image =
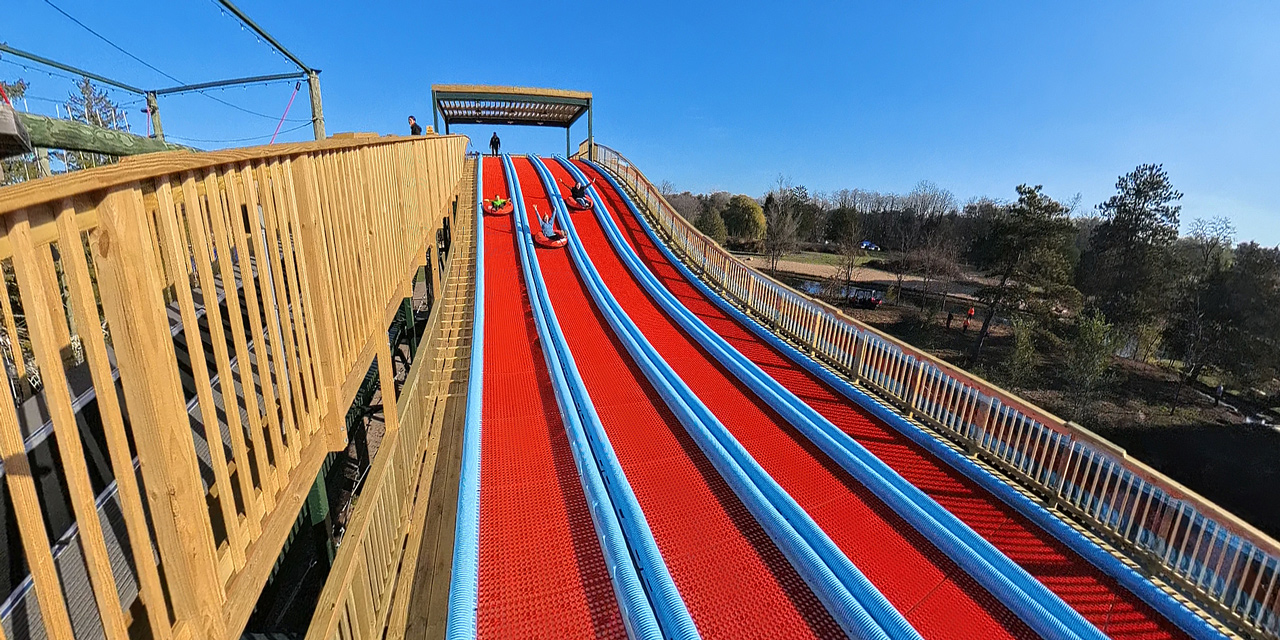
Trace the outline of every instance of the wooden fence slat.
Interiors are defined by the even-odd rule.
[[[220,421],[218,416],[198,318],[190,285],[189,269],[192,262],[183,231],[178,228],[177,213],[168,179],[163,178],[156,181],[158,235],[163,253],[171,267],[172,283],[181,316],[193,381],[196,391],[218,494],[217,498],[223,520],[234,571],[243,568],[245,539],[242,534],[223,443]],[[203,302],[208,308],[210,300],[207,296]]]
[[[34,246],[31,239],[29,214],[45,216],[48,211],[21,210],[10,215],[8,222],[15,272],[24,309],[49,309],[49,313],[28,313],[28,329],[44,387],[44,396],[54,427],[61,464],[79,531],[79,539],[105,634],[108,640],[124,640],[128,635],[91,483],[85,461],[83,446],[70,395],[61,353],[66,329],[59,333],[54,324],[64,321],[61,298],[49,245]],[[59,299],[55,303],[48,299],[55,296]]]
[[[256,209],[237,186],[235,178],[242,174],[235,168],[229,168],[224,175],[229,217],[229,227],[237,249],[242,287],[248,309],[249,324],[253,341],[254,367],[263,398],[263,408],[267,419],[268,437],[274,456],[275,467],[280,485],[288,484],[288,474],[295,464],[286,448],[281,425],[281,412],[277,400],[273,378],[270,350],[263,327],[262,311],[270,312],[270,308],[261,297],[257,282],[266,276],[265,259],[259,254],[254,252],[244,225],[244,216],[248,214],[251,225],[258,219]]]
[[[299,276],[290,223],[296,204],[290,197],[279,163],[272,163],[268,168],[271,180],[274,206],[267,212],[267,225],[273,232],[279,244],[272,243],[278,261],[283,263],[281,293],[289,302],[285,316],[290,321],[284,328],[293,366],[291,376],[298,397],[295,402],[295,410],[302,416],[298,425],[301,448],[306,447],[313,432],[318,428],[320,411],[317,398],[308,343],[309,332],[306,317],[312,310],[305,305],[300,289]]]
[[[176,360],[159,279],[144,223],[140,188],[135,184],[108,193],[99,208],[100,222],[92,243],[103,304],[111,333],[133,430],[148,436],[135,439],[150,504],[150,512],[177,621],[187,621],[197,633],[223,637],[221,607],[225,594],[219,578],[211,529],[183,396],[175,365]]]
[[[263,315],[261,320],[265,325],[267,340],[264,350],[273,382],[270,387],[276,396],[271,406],[278,406],[276,414],[290,469],[297,466],[300,448],[290,386],[289,364],[285,356],[280,324],[283,303],[277,296],[277,287],[280,277],[278,264],[265,247],[263,222],[264,210],[270,204],[262,197],[262,185],[256,180],[254,166],[246,163],[240,166],[239,174],[243,191],[240,195],[248,212],[249,228],[242,231],[248,239],[246,246],[251,247],[257,272],[256,293]]]
[[[22,351],[13,308],[12,308],[8,289],[6,269],[0,261],[0,308],[3,312],[6,332],[9,340],[9,348],[12,360],[19,380],[25,380],[27,375],[25,358]]]
[[[4,479],[9,488],[11,509],[18,526],[25,559],[32,578],[46,632],[52,640],[73,640],[74,635],[51,550],[42,512],[23,438],[17,418],[17,412],[11,393],[0,392],[0,454],[4,461]]]
[[[245,439],[245,428],[242,423],[236,390],[236,376],[231,365],[227,338],[223,323],[221,304],[217,302],[217,283],[213,269],[213,261],[208,248],[216,246],[206,229],[207,221],[202,209],[195,176],[189,173],[181,177],[180,190],[184,197],[185,227],[190,235],[197,277],[206,314],[228,429],[231,437],[233,458],[237,468],[236,473],[241,496],[245,506],[246,520],[245,535],[249,543],[257,537],[264,514],[262,500],[254,483],[249,458],[249,449]],[[265,459],[260,450],[256,456],[260,474],[266,475]],[[224,288],[230,297],[235,297],[234,279],[228,289],[224,280]],[[228,310],[235,309],[228,298]]]
[[[270,283],[263,301],[271,300],[271,307],[267,309],[267,321],[273,349],[280,395],[283,399],[286,427],[291,449],[295,458],[303,447],[301,435],[306,421],[302,409],[298,406],[304,395],[298,371],[299,367],[293,357],[296,347],[289,319],[291,315],[282,263],[274,224],[276,203],[274,186],[269,181],[265,167],[260,164],[254,170],[257,186],[254,190],[260,215],[254,221],[254,239],[255,253],[271,266],[268,274]]]
[[[101,321],[95,299],[79,228],[75,222],[76,210],[71,202],[65,202],[61,207],[56,221],[70,304],[78,326],[86,328],[79,335],[97,395],[98,411],[115,479],[120,507],[124,517],[140,591],[153,637],[162,640],[171,638],[171,625],[163,593],[142,501],[107,350],[100,327]]]

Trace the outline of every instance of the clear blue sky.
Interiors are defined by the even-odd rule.
[[[1143,162],[1162,162],[1185,197],[1183,219],[1226,215],[1236,222],[1240,238],[1280,245],[1280,2],[1040,2],[716,3],[427,3],[313,0],[305,3],[241,0],[239,5],[321,73],[329,131],[401,132],[410,113],[429,124],[431,83],[456,82],[549,86],[593,91],[596,101],[595,136],[629,156],[653,178],[695,191],[721,189],[759,195],[781,173],[815,191],[856,188],[904,191],[925,178],[966,197],[1011,197],[1019,182],[1039,183],[1060,199],[1081,193],[1086,207],[1106,199],[1118,175]],[[118,44],[186,82],[288,70],[290,66],[206,0],[172,2],[52,0]],[[102,44],[40,0],[6,0],[0,40],[145,87],[167,85],[169,81]],[[240,113],[196,94],[161,102],[166,134],[204,141],[271,135],[274,120]],[[263,114],[280,115],[292,84],[214,94]],[[564,138],[559,130],[501,130],[508,151],[563,152]],[[0,78],[28,77],[33,97],[63,98],[68,82],[0,62]],[[307,117],[305,84],[290,118]],[[462,128],[482,146],[492,129]],[[309,127],[280,137],[284,140],[307,139]],[[129,120],[140,130],[143,118],[135,104]],[[193,142],[208,149],[231,143]],[[32,111],[50,108],[32,99]]]

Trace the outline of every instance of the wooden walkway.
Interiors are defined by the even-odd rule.
[[[388,625],[387,638],[444,638],[452,560],[457,497],[469,373],[475,290],[474,165],[468,163],[458,210],[454,241],[455,250],[436,326],[428,327],[428,335],[432,336],[427,353],[433,377],[430,394],[435,398],[430,435],[425,454],[426,471],[422,475],[413,512],[413,521],[403,562],[406,573],[400,580],[395,597],[397,603]]]

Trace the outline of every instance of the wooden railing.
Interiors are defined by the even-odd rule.
[[[311,618],[306,640],[403,638],[414,573],[416,553],[426,516],[425,510],[432,487],[429,438],[438,444],[450,396],[458,392],[454,372],[466,369],[468,360],[459,353],[469,352],[475,285],[474,248],[471,243],[474,211],[473,181],[464,179],[463,196],[453,227],[453,248],[448,256],[446,284],[439,303],[434,306],[425,333],[431,339],[421,347],[396,404],[399,428],[388,429],[382,439],[326,583]],[[384,390],[391,381],[383,379]]]
[[[466,141],[463,137],[380,138],[365,136],[209,153],[167,153],[131,158],[116,165],[0,188],[0,264],[5,272],[3,353],[14,393],[0,393],[0,453],[33,598],[20,595],[24,619],[4,621],[9,632],[24,636],[38,629],[56,640],[81,636],[238,639],[327,453],[345,447],[344,415],[375,356],[390,371],[386,331],[457,193]],[[397,422],[392,402],[387,405],[389,428]],[[49,524],[71,520],[67,534]],[[19,546],[10,541],[10,565]]]
[[[594,159],[620,179],[666,240],[702,278],[783,336],[948,439],[994,465],[1143,564],[1147,570],[1176,585],[1200,605],[1248,633],[1280,639],[1280,543],[1154,469],[1127,456],[1125,451],[1075,423],[1067,422],[994,385],[862,323],[745,265],[682,218],[643,174],[616,151],[596,143]],[[587,157],[585,142],[576,157]]]

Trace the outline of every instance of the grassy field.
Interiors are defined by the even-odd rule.
[[[784,255],[781,259],[783,261],[795,262],[807,264],[827,266],[839,266],[843,257],[837,254],[806,251],[804,252]],[[863,255],[857,257],[856,264],[860,266],[874,259],[872,256]],[[742,255],[758,256],[759,254],[736,253]]]

